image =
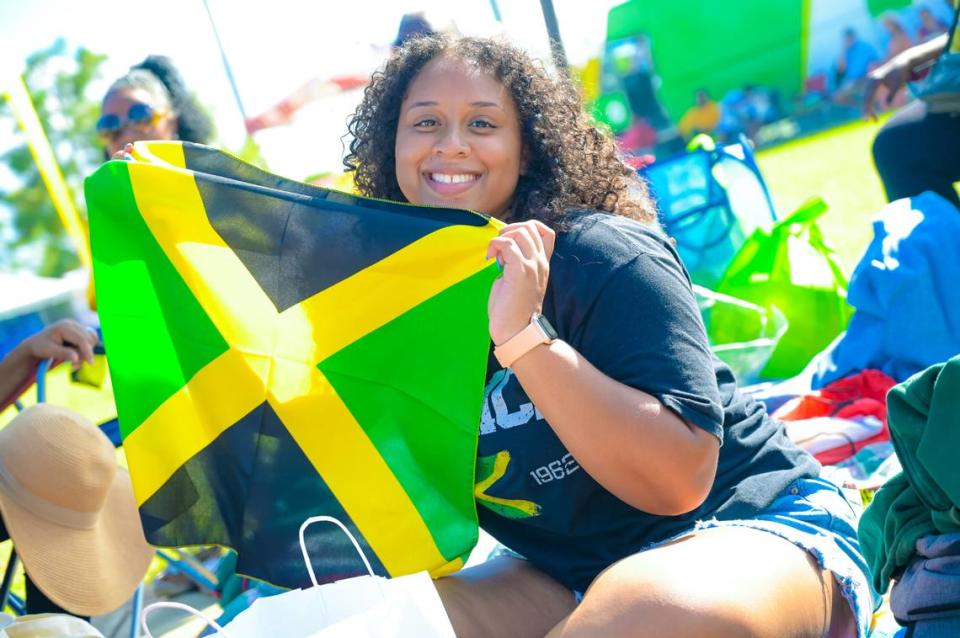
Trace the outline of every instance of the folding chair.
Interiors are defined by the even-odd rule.
[[[708,288],[714,287],[747,237],[758,228],[769,229],[777,219],[772,199],[749,144],[742,136],[739,143],[717,148],[709,137],[702,136],[694,141],[698,146],[688,152],[656,161],[640,170],[640,174],[648,180],[659,210],[660,220],[667,234],[675,240],[678,251],[694,282]]]

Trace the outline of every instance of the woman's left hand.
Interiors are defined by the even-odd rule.
[[[506,225],[489,244],[487,258],[497,258],[503,269],[502,275],[494,282],[488,302],[489,328],[491,338],[496,345],[500,345],[518,333],[528,324],[533,313],[541,312],[544,297],[549,277],[549,264],[555,244],[555,232],[540,221],[532,220]]]

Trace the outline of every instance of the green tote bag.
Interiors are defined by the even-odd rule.
[[[847,281],[834,252],[825,242],[816,220],[828,209],[822,199],[815,197],[768,231],[757,230],[748,238],[732,261],[717,287],[717,291],[758,305],[779,310],[787,319],[788,327],[759,376],[768,379],[784,378],[797,374],[846,327],[853,309],[846,303]],[[744,340],[753,327],[743,325],[733,313],[726,317],[723,307],[714,311],[709,329],[711,343],[726,343]]]

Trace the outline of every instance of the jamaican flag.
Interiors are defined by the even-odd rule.
[[[486,304],[498,268],[484,256],[499,223],[476,213],[365,199],[276,177],[211,148],[187,143],[138,143],[131,161],[110,161],[86,180],[97,297],[125,450],[147,539],[160,547],[218,543],[239,551],[238,572],[291,588],[309,583],[298,543],[298,528],[309,515],[335,516],[353,531],[378,574],[393,576],[424,570],[438,575],[459,569],[478,536],[473,487],[477,436],[489,343]],[[335,526],[312,526],[307,547],[320,579],[329,581],[365,572],[348,539]]]

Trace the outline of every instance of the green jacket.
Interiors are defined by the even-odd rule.
[[[960,355],[944,363],[933,366],[891,389],[887,396],[889,428],[896,452],[904,470],[881,488],[861,519],[858,532],[863,553],[872,571],[874,587],[883,594],[891,578],[912,559],[916,540],[926,534],[960,532]]]

